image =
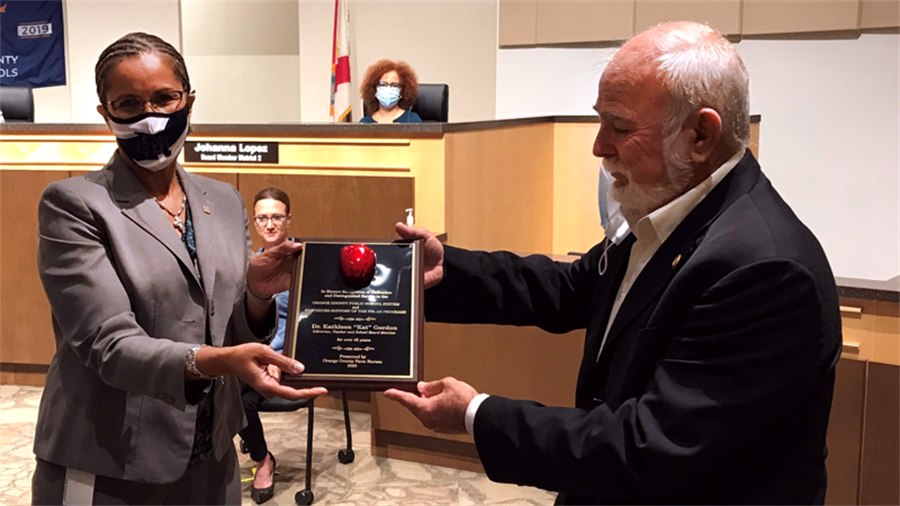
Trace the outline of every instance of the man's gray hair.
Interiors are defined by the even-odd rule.
[[[743,150],[749,145],[749,77],[742,60],[734,47],[723,35],[706,25],[690,22],[678,22],[659,26],[651,30],[658,31],[652,38],[655,49],[653,57],[658,66],[658,73],[663,85],[670,94],[670,104],[664,132],[669,136],[675,136],[690,114],[702,107],[708,107],[717,111],[722,119],[722,138],[732,148]]]

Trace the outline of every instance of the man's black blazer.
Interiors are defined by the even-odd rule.
[[[426,292],[426,317],[429,321],[533,325],[557,334],[586,327],[585,349],[577,384],[575,408],[546,407],[537,403],[491,396],[479,407],[473,428],[479,456],[490,479],[560,492],[559,504],[685,503],[823,503],[825,491],[825,438],[833,391],[835,365],[841,352],[841,325],[834,277],[819,243],[774,190],[749,150],[740,162],[680,224],[641,272],[620,308],[598,361],[598,352],[616,293],[626,270],[633,234],[608,251],[608,271],[600,276],[597,266],[604,246],[599,245],[574,263],[558,263],[540,255],[522,258],[507,252],[487,253],[445,248],[445,280]]]

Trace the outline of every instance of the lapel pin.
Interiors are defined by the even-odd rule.
[[[207,205],[203,205],[202,207],[203,211],[207,214],[211,214],[211,210],[210,209]]]
[[[674,259],[672,263],[672,268],[675,268],[679,263],[682,257],[681,253],[680,255],[679,253]]]

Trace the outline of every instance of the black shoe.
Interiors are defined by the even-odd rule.
[[[251,497],[256,504],[261,504],[271,499],[274,494],[274,478],[276,465],[276,461],[273,454],[269,452],[269,456],[272,460],[272,485],[265,488],[261,488],[251,487]]]

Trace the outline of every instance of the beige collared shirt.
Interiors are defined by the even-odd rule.
[[[652,213],[640,219],[635,227],[629,223],[636,239],[630,253],[627,270],[615,299],[597,359],[602,351],[611,328],[617,314],[638,276],[659,248],[683,220],[715,187],[734,168],[744,155],[744,151],[739,151],[716,170],[706,179],[699,184]]]

